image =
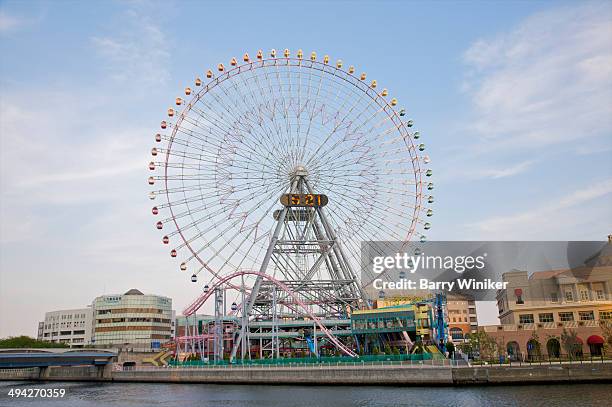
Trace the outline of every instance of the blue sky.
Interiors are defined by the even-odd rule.
[[[179,311],[199,292],[177,270],[153,225],[146,181],[151,139],[173,98],[197,76],[218,63],[257,49],[305,49],[339,58],[374,77],[407,107],[428,147],[436,182],[436,212],[430,240],[602,240],[612,229],[612,5],[608,2],[291,2],[69,2],[2,1],[0,5],[0,334],[35,334],[36,323],[46,310],[84,306],[101,293],[124,292],[131,288],[172,296]],[[486,323],[494,322],[495,310],[478,309]]]

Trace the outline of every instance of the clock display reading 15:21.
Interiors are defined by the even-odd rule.
[[[326,195],[320,194],[283,194],[280,199],[281,204],[287,207],[322,207],[328,204],[328,199]]]

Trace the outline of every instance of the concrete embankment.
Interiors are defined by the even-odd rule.
[[[49,368],[43,372],[36,369],[4,371],[0,373],[0,380],[95,381],[134,382],[206,383],[251,384],[334,385],[470,385],[505,384],[594,382],[612,382],[612,363],[592,364],[539,365],[516,367],[415,367],[394,365],[390,366],[332,366],[289,368],[278,367],[270,368],[257,367],[241,368],[175,369],[171,368],[161,369],[103,372],[95,368],[83,367],[69,368],[65,367]]]
[[[137,371],[117,372],[113,374],[113,380],[120,381],[139,381],[143,380],[158,381],[181,382],[235,383],[272,384],[321,385],[345,385],[349,384],[360,385],[366,384],[387,385],[401,385],[405,384],[424,385],[449,385],[453,384],[452,375],[452,369],[443,367],[414,368],[398,366],[368,366],[364,367],[342,366],[325,367],[287,368],[252,368],[210,369],[206,370],[174,369],[170,372],[158,371],[141,372]]]

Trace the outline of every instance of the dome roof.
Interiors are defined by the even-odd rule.
[[[124,294],[125,295],[145,295],[142,292],[137,289],[131,289]]]

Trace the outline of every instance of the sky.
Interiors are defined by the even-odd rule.
[[[603,240],[612,230],[612,2],[517,1],[397,2],[302,1],[288,2],[1,1],[0,6],[0,282],[0,337],[22,334],[35,335],[38,322],[47,311],[85,306],[102,293],[122,293],[131,288],[171,297],[178,312],[201,292],[181,274],[161,243],[150,210],[147,164],[155,132],[169,105],[193,79],[220,62],[261,49],[302,49],[336,57],[378,78],[378,82],[407,105],[432,159],[436,188],[435,217],[429,240]],[[480,323],[497,323],[494,304],[478,304]]]

